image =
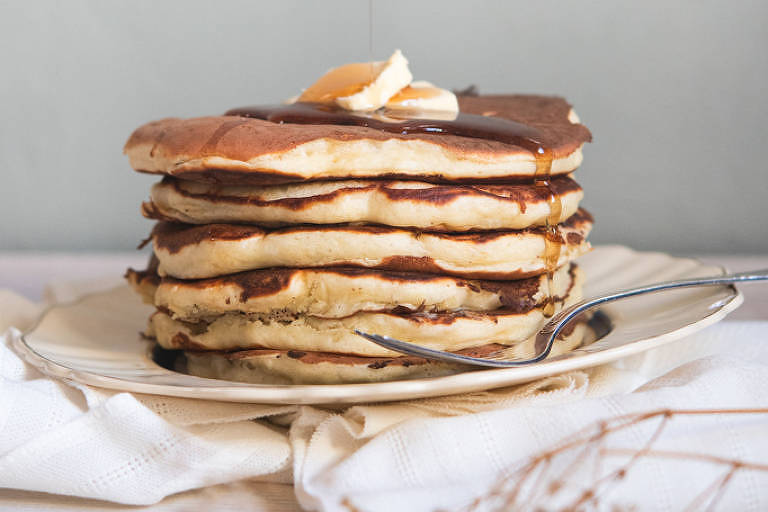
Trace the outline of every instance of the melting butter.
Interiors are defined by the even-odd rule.
[[[413,82],[407,59],[397,49],[388,60],[365,63],[351,63],[330,70],[296,98],[292,98],[286,102],[316,103],[336,106],[349,111],[370,112],[382,109],[391,112],[429,113],[439,119],[453,119],[458,112],[458,101],[453,93],[425,81]],[[415,117],[424,117],[423,114]]]
[[[408,62],[398,49],[387,61],[368,63],[357,63],[347,64],[330,70],[299,96],[298,101],[331,104],[335,104],[346,110],[357,111],[371,111],[380,108],[386,104],[388,100],[412,81],[412,76],[408,66]]]

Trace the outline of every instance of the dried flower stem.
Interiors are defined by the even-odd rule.
[[[509,476],[500,479],[486,495],[477,498],[465,510],[471,511],[492,502],[499,503],[498,510],[531,509],[536,507],[537,501],[543,497],[541,491],[550,498],[565,490],[563,477],[574,471],[587,460],[590,453],[595,454],[593,483],[577,495],[563,510],[582,510],[589,505],[597,506],[599,497],[609,489],[610,485],[626,477],[634,465],[640,460],[647,457],[676,458],[725,465],[728,470],[703,490],[688,506],[686,510],[695,510],[705,506],[710,511],[719,501],[736,473],[743,470],[768,471],[768,465],[705,454],[658,450],[653,449],[672,417],[693,416],[768,414],[768,408],[735,408],[731,409],[663,409],[623,415],[600,421],[576,432],[558,445],[531,458]],[[607,437],[615,433],[648,421],[660,417],[660,423],[640,449],[610,449],[602,447]],[[606,456],[626,456],[630,458],[616,469],[601,477],[599,471],[600,464]],[[556,466],[552,463],[558,455],[579,449],[564,469],[552,474]],[[521,496],[525,489],[527,495]]]

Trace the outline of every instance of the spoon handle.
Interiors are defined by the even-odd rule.
[[[702,286],[708,286],[732,284],[742,282],[750,282],[768,280],[768,269],[761,269],[729,274],[718,276],[694,278],[666,281],[624,290],[610,294],[584,300],[562,310],[556,315],[540,330],[539,337],[550,336],[552,340],[547,344],[546,353],[551,347],[551,343],[562,328],[574,317],[590,309],[603,304],[625,298],[672,289]]]
[[[607,295],[594,299],[596,304],[599,304],[627,297],[670,289],[691,287],[720,285],[763,280],[768,280],[768,269],[755,270],[717,276],[694,278],[666,281],[645,286],[633,288]]]
[[[731,277],[734,279],[733,282],[767,280],[768,278],[768,269],[757,270],[747,271],[736,273],[722,277]]]

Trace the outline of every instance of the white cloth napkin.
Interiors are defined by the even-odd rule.
[[[521,481],[521,468],[535,456],[571,440],[575,446],[557,453],[533,468],[517,496],[518,507],[550,509],[590,497],[585,491],[596,492],[598,510],[621,506],[652,510],[680,510],[732,469],[716,457],[768,465],[768,414],[671,415],[649,451],[630,464],[622,478],[608,479],[608,486],[593,485],[596,479],[632,459],[621,450],[640,450],[665,418],[659,415],[605,436],[596,436],[597,422],[630,413],[667,409],[768,408],[768,322],[721,323],[678,343],[586,372],[574,372],[518,387],[449,397],[353,407],[338,412],[305,406],[278,406],[222,403],[114,392],[50,379],[22,362],[8,345],[39,311],[39,306],[0,289],[0,332],[6,331],[0,346],[0,486],[138,505],[155,503],[171,493],[244,479],[294,483],[300,505],[311,510],[428,510],[458,508],[489,492],[497,498],[478,502],[478,510],[492,510],[512,488],[491,487],[505,476],[510,484]],[[743,467],[732,474],[718,499],[723,510],[762,510],[768,508],[768,471]],[[83,288],[64,286],[48,295],[60,299]],[[579,443],[579,430],[584,435],[602,439]]]

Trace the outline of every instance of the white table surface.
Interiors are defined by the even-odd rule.
[[[300,510],[294,498],[291,485],[238,482],[183,493],[170,497],[153,507],[126,507],[109,503],[5,489],[0,489],[0,510],[38,511],[43,510],[156,510],[201,510],[286,512]],[[0,288],[8,288],[35,301],[42,300],[45,284],[54,281],[89,279],[123,274],[127,267],[143,268],[147,257],[146,253],[130,252],[108,253],[91,253],[27,252],[0,251]],[[745,296],[745,304],[729,316],[729,320],[768,320],[768,284],[757,283],[740,287]],[[693,255],[706,262],[722,265],[732,271],[768,268],[768,255]]]

